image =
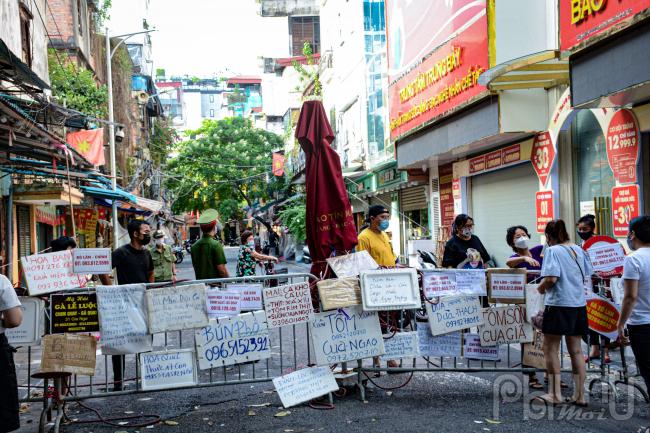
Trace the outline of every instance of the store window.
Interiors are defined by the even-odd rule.
[[[615,185],[615,181],[607,159],[605,138],[601,128],[594,114],[589,110],[579,110],[572,122],[571,129],[573,160],[575,211],[576,219],[585,214],[595,214],[597,221],[597,231],[602,234],[612,235],[611,222],[611,190]]]
[[[407,239],[411,240],[424,239],[430,239],[428,216],[428,209],[417,209],[419,210],[408,211],[404,212],[406,220]]]

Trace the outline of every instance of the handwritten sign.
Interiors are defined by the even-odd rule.
[[[310,323],[311,336],[317,365],[326,365],[383,355],[385,351],[377,312],[363,311],[360,306],[341,308],[337,311],[317,313]]]
[[[423,288],[425,296],[429,299],[440,296],[451,296],[466,295],[487,296],[485,270],[478,270],[442,269],[440,270],[433,270],[424,272],[423,277]]]
[[[233,316],[240,314],[241,310],[241,301],[242,293],[239,291],[228,290],[230,291],[222,290],[219,288],[211,288],[206,290],[207,313],[210,319],[215,318]]]
[[[269,327],[274,328],[308,322],[313,318],[314,312],[308,283],[299,283],[267,288],[264,289],[264,304]]]
[[[80,332],[95,332],[99,331],[99,324],[96,294],[92,293],[82,294],[55,294],[50,296],[51,320],[51,333]]]
[[[357,277],[345,277],[347,278],[328,279],[317,282],[318,291],[323,310],[331,310],[349,306],[361,304],[362,302],[360,285]]]
[[[507,306],[503,307],[487,308],[483,309],[484,325],[479,326],[479,331],[481,346],[488,347],[502,344],[531,342],[533,338],[533,332],[532,325],[526,322],[525,309],[520,306]]]
[[[99,316],[102,354],[107,355],[129,354],[150,351],[152,346],[152,337],[148,332],[145,296],[145,286],[141,284],[133,284],[131,285],[107,286],[97,286],[96,290]]]
[[[360,279],[361,283],[362,301],[364,311],[413,309],[421,307],[416,269],[411,268],[406,268],[402,269],[388,269],[382,270],[362,271]]]
[[[112,260],[111,250],[108,248],[76,248],[72,250],[73,262],[73,272],[76,274],[110,274],[112,271]]]
[[[402,359],[403,358],[414,358],[420,356],[419,345],[418,332],[412,331],[414,332],[400,332],[396,333],[390,338],[384,339],[384,344],[385,354],[380,357],[382,361]]]
[[[469,333],[464,334],[464,347],[463,349],[464,357],[468,359],[478,360],[497,361],[500,359],[498,346],[486,347],[481,345],[479,334]]]
[[[528,284],[525,286],[526,308],[526,322],[533,324],[533,317],[543,313],[545,308],[544,299],[545,295],[538,292],[538,284]]]
[[[95,337],[91,335],[71,334],[55,334],[43,336],[41,367],[41,372],[65,372],[73,374],[93,376],[95,371],[96,357],[96,341]]]
[[[432,335],[428,327],[424,326],[419,326],[417,329],[418,334],[419,350],[421,356],[440,357],[460,357],[462,348],[462,332],[454,332],[437,336]]]
[[[38,254],[22,257],[21,262],[25,276],[25,280],[30,296],[35,296],[85,286],[85,279],[82,277],[73,273],[72,258],[72,253],[68,250],[58,252],[43,254]]]
[[[539,331],[535,330],[534,333],[534,337],[532,343],[525,343],[523,346],[522,362],[523,366],[532,367],[540,369],[546,369],[545,361],[545,357],[543,349],[543,334]]]
[[[329,258],[327,260],[328,265],[335,273],[338,278],[353,277],[358,277],[362,271],[369,270],[374,270],[379,267],[375,260],[370,255],[367,251],[363,250],[358,252]]]
[[[511,269],[491,269],[487,271],[488,277],[489,301],[493,303],[525,303],[526,269]]]
[[[610,278],[610,290],[615,304],[621,305],[624,295],[624,284],[622,278]]]
[[[440,335],[484,324],[481,304],[478,297],[474,296],[456,296],[452,297],[441,297],[436,304],[426,303],[429,324],[432,335]]]
[[[269,358],[271,354],[271,348],[266,317],[263,311],[254,311],[231,317],[210,320],[209,325],[195,331],[195,341],[200,370]]]
[[[44,309],[45,303],[40,298],[20,297],[21,307],[23,311],[23,319],[19,327],[5,329],[5,334],[10,345],[27,345],[25,346],[39,345],[41,341],[41,337],[44,333]]]
[[[192,285],[180,286],[149,290],[146,293],[149,333],[154,333],[168,331],[199,328],[207,325],[209,320],[206,308],[205,284],[193,284]]]
[[[254,311],[263,309],[263,301],[262,294],[263,284],[251,283],[239,284],[228,284],[227,287],[229,291],[239,291],[241,295],[240,303],[241,311]]]
[[[139,362],[142,390],[154,390],[175,388],[196,385],[197,383],[197,376],[195,367],[194,352],[191,348],[186,350],[152,352],[139,354],[140,364]]]
[[[602,242],[587,249],[594,271],[598,273],[606,273],[608,276],[611,272],[620,274],[625,257],[625,253],[623,247],[620,243],[608,243]]]
[[[602,297],[592,293],[587,298],[586,303],[588,323],[590,329],[611,339],[616,339],[618,335],[617,327],[617,323],[620,316],[620,312],[617,306],[608,299]]]
[[[303,402],[308,401],[339,389],[339,387],[332,372],[329,367],[311,367],[298,370],[286,375],[278,377],[273,379],[273,384],[284,407],[286,408],[294,406]]]

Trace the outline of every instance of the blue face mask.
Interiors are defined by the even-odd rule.
[[[388,220],[384,220],[380,222],[379,226],[379,230],[384,231],[388,229],[389,225],[389,221]]]
[[[635,251],[635,249],[633,245],[632,239],[630,239],[629,237],[626,239],[628,247],[631,251]]]

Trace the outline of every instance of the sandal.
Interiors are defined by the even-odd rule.
[[[528,386],[532,389],[539,390],[544,389],[544,385],[537,379],[536,378],[532,380],[530,379],[529,378]]]
[[[530,400],[531,404],[539,402],[545,406],[550,406],[554,407],[559,406],[565,403],[566,402],[561,401],[559,402],[555,402],[551,400],[545,398],[541,396],[538,396]]]
[[[578,402],[577,400],[573,400],[570,398],[565,399],[565,401],[566,404],[570,404],[579,407],[584,408],[588,407],[588,403],[586,402]]]

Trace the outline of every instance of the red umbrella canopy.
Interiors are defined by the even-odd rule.
[[[295,135],[306,155],[306,224],[307,242],[313,262],[312,273],[319,277],[326,267],[324,262],[326,258],[351,251],[357,243],[357,235],[350,204],[342,173],[339,155],[330,146],[334,135],[325,113],[324,107],[320,101],[306,101],[302,106]]]

